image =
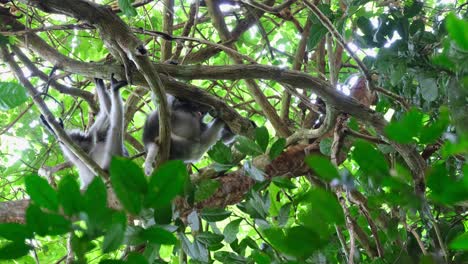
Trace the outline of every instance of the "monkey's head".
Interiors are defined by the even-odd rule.
[[[171,111],[180,111],[192,114],[196,118],[201,120],[211,109],[211,107],[207,105],[197,103],[192,101],[181,99],[176,97],[172,102]]]

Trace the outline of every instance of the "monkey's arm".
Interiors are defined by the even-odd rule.
[[[100,108],[100,112],[104,110],[107,115],[109,115],[111,110],[111,99],[107,90],[106,89],[103,79],[95,78],[94,80]]]
[[[221,135],[221,130],[224,128],[225,124],[221,119],[217,118],[216,117],[213,121],[208,124],[206,128],[202,133],[200,139],[200,147],[203,152],[207,152],[205,151],[214,144],[220,139]]]

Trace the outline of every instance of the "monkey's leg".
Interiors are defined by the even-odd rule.
[[[123,106],[122,99],[120,94],[119,89],[128,83],[125,81],[117,81],[112,74],[111,79],[111,102],[110,123],[110,127],[107,133],[106,143],[105,150],[105,155],[103,160],[102,169],[108,169],[111,159],[113,155],[123,156],[124,151],[123,142],[124,117],[123,112]]]

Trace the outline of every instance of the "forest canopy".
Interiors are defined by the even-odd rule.
[[[0,0],[0,145],[0,260],[6,263],[463,263],[468,262],[468,164],[468,4],[463,1],[376,0],[182,0]],[[221,132],[237,134],[233,142],[217,141],[198,161],[188,164],[171,158],[171,102],[166,94],[204,107],[202,126],[219,121],[225,124]],[[110,108],[99,99],[99,80],[113,84],[104,92],[123,97],[123,123],[114,134],[123,137],[125,155],[114,155],[105,167],[88,150],[80,148],[71,131],[93,131],[105,110],[113,119],[115,100]],[[158,110],[156,169],[147,177],[143,171],[147,150],[142,139],[148,115]],[[81,169],[63,152],[65,147],[95,176],[89,184],[80,186]],[[128,82],[126,87],[115,88],[115,79]],[[45,119],[51,132],[40,121]]]

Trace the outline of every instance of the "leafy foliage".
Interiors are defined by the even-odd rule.
[[[77,263],[348,263],[401,263],[468,263],[468,245],[466,203],[468,199],[468,103],[468,10],[465,1],[314,1],[323,16],[318,16],[302,1],[294,1],[276,13],[246,1],[221,1],[222,18],[214,20],[209,1],[175,2],[173,11],[166,2],[120,0],[106,10],[117,14],[141,40],[151,60],[168,62],[157,67],[171,70],[159,74],[172,82],[168,91],[204,89],[231,107],[220,115],[242,134],[229,144],[218,141],[192,169],[181,161],[171,160],[159,166],[149,178],[143,175],[140,140],[146,116],[153,108],[144,89],[131,86],[122,91],[126,107],[125,139],[130,158],[113,157],[107,178],[97,176],[85,190],[80,190],[74,168],[38,175],[37,169],[49,168],[64,161],[57,144],[38,123],[39,112],[32,99],[42,99],[57,118],[61,118],[67,128],[85,130],[92,124],[97,105],[92,103],[94,89],[87,78],[109,76],[107,69],[116,70],[125,52],[103,64],[102,71],[80,75],[67,63],[100,62],[117,54],[108,52],[113,47],[94,26],[106,17],[90,21],[48,13],[62,10],[48,7],[45,0],[40,11],[17,1],[0,5],[0,48],[10,52],[31,85],[20,84],[3,57],[0,66],[0,118],[4,121],[0,131],[0,152],[1,187],[0,260],[22,263],[54,263],[70,256]],[[313,77],[318,87],[298,91],[302,96],[291,95],[278,80],[283,77],[264,72],[266,79],[248,81],[234,71],[225,77],[215,73],[181,78],[171,76],[192,68],[185,65],[220,66],[234,63],[239,68],[252,64],[274,65],[281,69],[298,69],[304,72],[296,78]],[[291,145],[284,134],[322,125],[327,114],[323,102],[332,108],[350,100],[348,94],[362,104],[351,104],[355,108],[366,108],[367,117],[351,115],[355,109],[340,114],[346,121],[318,138],[306,139]],[[363,98],[354,79],[361,79],[363,64],[373,81]],[[319,89],[329,80],[337,80],[336,89],[344,93],[329,101],[319,97],[332,91]],[[237,121],[231,109],[260,125],[250,134]],[[322,18],[327,18],[349,49],[343,49],[336,39],[331,38]],[[417,192],[417,177],[422,177],[426,184],[423,194]],[[40,93],[33,98],[26,89],[34,86]],[[242,63],[236,52],[251,59]],[[52,57],[54,49],[59,53],[60,63]],[[171,15],[173,27],[163,26]],[[36,35],[44,41],[38,49]],[[25,39],[24,27],[32,30]],[[57,65],[58,72],[51,73],[52,65]],[[278,6],[285,1],[266,2]],[[16,206],[28,204],[19,212]],[[358,66],[355,56],[364,62]]]

